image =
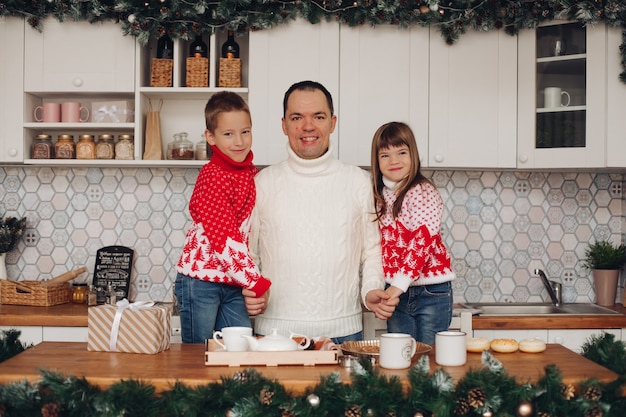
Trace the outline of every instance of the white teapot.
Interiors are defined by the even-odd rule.
[[[247,339],[250,350],[255,351],[283,351],[304,350],[309,346],[311,342],[309,338],[305,336],[292,333],[291,332],[290,337],[283,336],[278,333],[277,329],[272,329],[271,334],[270,334],[258,339],[256,337],[245,335],[240,336]],[[300,344],[293,339],[293,337],[302,337],[303,339]]]

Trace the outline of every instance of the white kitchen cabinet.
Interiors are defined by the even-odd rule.
[[[448,167],[471,168],[514,168],[516,164],[517,118],[517,39],[501,30],[486,32],[468,31],[455,45],[447,46],[441,38],[438,28],[432,28],[430,54],[428,141],[428,166],[432,168]]]
[[[340,31],[340,90],[338,95],[339,133],[338,154],[341,161],[361,166],[370,166],[371,144],[374,133],[382,124],[393,121],[406,122],[412,129],[416,138],[422,163],[426,163],[429,144],[428,138],[429,70],[429,31],[423,28],[403,29],[395,25],[381,25],[374,28],[365,25],[361,27],[350,27],[342,24]]]
[[[31,344],[35,345],[43,341],[43,334],[41,326],[0,326],[0,331],[16,330],[20,331],[19,339],[21,343],[28,345]]]
[[[95,23],[66,21],[60,22],[53,18],[47,18],[43,23],[43,32],[30,28],[25,33],[25,90],[31,92],[49,92],[62,93],[77,92],[116,93],[121,92],[132,93],[135,89],[135,37],[123,36],[120,25],[112,23]]]
[[[619,79],[620,74],[624,69],[622,66],[622,56],[620,52],[620,46],[622,42],[622,29],[618,27],[609,27],[607,34],[607,73],[606,77],[607,85],[607,106],[606,110],[607,124],[607,167],[612,168],[616,167],[621,168],[626,167],[626,117],[624,117],[624,107],[626,104],[626,84]]]
[[[21,333],[18,339],[23,343],[35,345],[43,341],[83,342],[88,342],[88,327],[52,326],[1,326],[0,330],[8,330],[12,329],[19,330]]]
[[[281,120],[283,113],[282,104],[285,92],[293,83],[305,80],[320,81],[333,95],[336,114],[340,103],[339,90],[339,25],[335,22],[321,22],[314,25],[300,19],[270,30],[250,32],[250,55],[249,92],[248,96],[253,122],[253,148],[256,164],[263,165],[273,164],[286,159],[287,138],[282,131]],[[331,139],[337,155],[337,128]],[[342,115],[338,114],[338,126],[343,124]]]
[[[614,334],[617,340],[621,340],[622,334],[622,329],[543,329],[497,330],[478,330],[474,329],[474,337],[484,337],[490,340],[497,338],[509,338],[517,340],[534,337],[539,338],[549,343],[554,343],[561,344],[573,351],[580,352],[582,345],[593,335],[599,335],[604,332]]]
[[[519,71],[518,94],[519,98],[518,145],[518,168],[602,168],[606,166],[607,110],[607,26],[602,24],[584,27],[574,22],[553,21],[536,29],[522,31],[519,35]],[[552,87],[561,88],[564,100],[555,107],[549,106],[545,99],[546,89]],[[616,113],[621,105],[614,103]],[[617,78],[608,82],[614,84]],[[618,103],[619,97],[614,98]]]
[[[0,162],[19,163],[23,161],[23,131],[18,121],[21,120],[23,104],[24,34],[24,19],[0,17],[0,127]]]

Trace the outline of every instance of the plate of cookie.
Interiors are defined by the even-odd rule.
[[[341,344],[341,349],[344,355],[363,356],[377,357],[380,353],[380,345],[379,340],[367,340],[363,341],[349,341]],[[416,342],[416,355],[423,354],[429,352],[432,348],[431,346],[420,342]]]

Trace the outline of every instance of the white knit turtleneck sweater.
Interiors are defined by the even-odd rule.
[[[359,294],[363,297],[371,290],[384,288],[381,260],[380,235],[374,214],[370,175],[358,167],[344,164],[333,157],[331,148],[323,157],[313,160],[301,159],[288,147],[288,160],[264,169],[256,177],[257,197],[250,237],[250,247],[264,276],[272,281],[269,304],[265,313],[255,318],[255,331],[260,334],[269,334],[274,328],[284,335],[294,332],[312,337],[320,336],[337,337],[346,336],[362,330],[362,311]],[[363,278],[361,283],[360,276],[361,261]]]

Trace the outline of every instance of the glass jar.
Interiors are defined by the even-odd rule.
[[[118,138],[119,139],[115,146],[115,160],[134,160],[134,136],[130,134],[120,134]]]
[[[38,134],[35,138],[31,148],[31,158],[36,159],[49,159],[54,158],[54,147],[52,143],[52,139],[50,135],[46,134]]]
[[[75,159],[75,146],[73,136],[68,134],[60,134],[55,145],[55,159]]]
[[[96,144],[96,159],[114,159],[115,155],[115,145],[113,135],[109,134],[102,134],[98,136],[98,141]]]
[[[95,148],[94,135],[84,134],[79,136],[79,140],[76,146],[76,159],[95,159],[96,152]]]
[[[209,145],[204,136],[205,135],[201,135],[202,139],[198,142],[196,143],[195,150],[195,159],[198,160],[206,160],[210,159],[210,155],[211,149]]]
[[[181,140],[174,141],[172,151],[172,159],[177,160],[193,160],[195,152],[193,143],[186,139],[188,135],[185,131],[178,134]]]
[[[87,300],[88,292],[88,288],[87,284],[83,283],[76,283],[72,285],[72,303],[77,304],[86,304]]]

